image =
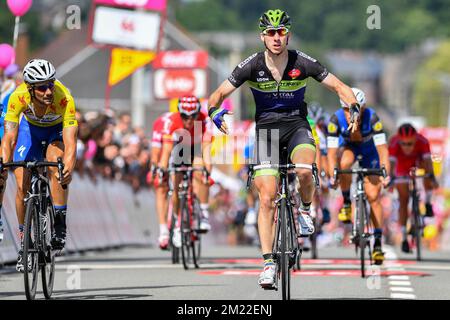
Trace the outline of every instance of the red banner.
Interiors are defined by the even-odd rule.
[[[133,8],[142,8],[148,10],[161,11],[165,11],[167,3],[167,0],[95,0],[94,2],[97,4],[103,4],[113,6]]]
[[[207,68],[208,62],[208,52],[204,51],[161,51],[153,62],[153,67],[156,68],[179,69],[203,69]]]
[[[154,73],[154,89],[155,97],[159,99],[164,99],[177,98],[186,95],[194,95],[200,98],[206,96],[206,74],[205,70],[197,69],[178,69],[174,70],[168,69],[157,69]]]

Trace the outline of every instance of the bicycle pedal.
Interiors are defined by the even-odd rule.
[[[199,234],[203,234],[208,233],[208,230],[200,229],[194,229],[193,231]]]

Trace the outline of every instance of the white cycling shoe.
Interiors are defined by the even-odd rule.
[[[272,264],[265,266],[263,272],[262,271],[259,277],[258,282],[258,283],[262,288],[267,289],[273,289],[275,285],[275,282],[276,268],[275,264]]]
[[[306,237],[311,235],[315,232],[314,224],[311,217],[307,214],[302,212],[298,215],[299,229],[299,236],[302,237]]]
[[[173,246],[177,248],[181,248],[182,244],[181,237],[181,232],[180,228],[175,228],[173,232],[172,241]]]
[[[203,218],[202,218],[200,222],[200,226],[199,227],[200,231],[205,232],[207,232],[211,230],[211,226],[208,220],[209,219]]]

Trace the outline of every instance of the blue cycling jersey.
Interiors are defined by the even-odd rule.
[[[354,153],[355,157],[361,155],[362,157],[361,165],[364,167],[373,168],[379,168],[379,157],[376,145],[386,144],[386,138],[381,121],[373,109],[369,108],[364,108],[360,120],[360,127],[358,131],[352,134],[348,129],[349,125],[344,109],[340,109],[333,114],[327,127],[328,131],[327,144],[329,148],[345,147],[349,149]]]

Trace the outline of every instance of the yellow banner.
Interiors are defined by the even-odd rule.
[[[126,78],[133,73],[139,68],[151,62],[155,58],[156,54],[155,52],[145,51],[139,51],[127,49],[119,48],[114,48],[111,52],[111,63],[109,73],[109,77],[108,82],[110,86],[112,86],[118,83]]]

